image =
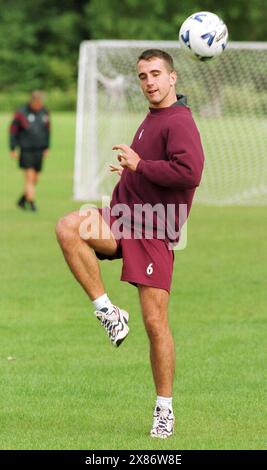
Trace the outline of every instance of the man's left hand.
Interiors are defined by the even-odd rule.
[[[128,146],[125,144],[120,144],[113,146],[112,150],[121,150],[117,157],[120,163],[120,164],[123,168],[127,168],[132,171],[136,171],[137,166],[140,159],[139,155],[135,152]]]

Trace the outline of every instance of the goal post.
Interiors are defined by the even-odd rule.
[[[79,57],[78,80],[77,112],[76,121],[76,140],[75,155],[74,178],[74,197],[79,200],[94,199],[99,198],[97,178],[98,165],[97,142],[97,94],[98,90],[97,85],[97,49],[94,43],[86,42],[81,44]]]
[[[109,172],[109,163],[115,162],[116,155],[112,151],[112,145],[123,142],[130,145],[135,132],[148,110],[148,104],[141,92],[136,72],[136,61],[141,52],[146,49],[155,48],[166,50],[173,57],[178,77],[176,89],[177,93],[186,95],[201,135],[206,158],[206,162],[201,185],[196,194],[196,201],[203,203],[217,205],[240,204],[267,204],[267,43],[231,42],[221,56],[205,63],[192,59],[181,50],[177,41],[141,41],[98,40],[83,42],[80,47],[78,82],[74,179],[74,199],[83,201],[96,200],[105,195],[109,195],[117,181],[117,176]]]

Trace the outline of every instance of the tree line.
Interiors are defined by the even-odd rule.
[[[178,29],[187,16],[196,11],[205,10],[215,12],[223,18],[229,29],[230,41],[265,41],[267,18],[266,0],[235,0],[219,0],[110,0],[0,0],[0,93],[23,92],[38,88],[66,91],[74,88],[76,84],[79,45],[83,39],[143,39],[178,40]]]

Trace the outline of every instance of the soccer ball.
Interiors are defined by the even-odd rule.
[[[208,12],[199,12],[195,13],[185,20],[180,29],[179,34],[179,40],[181,47],[189,53],[192,57],[203,61],[211,59],[221,54],[226,48],[228,37],[228,31],[226,26],[222,20],[215,14]]]

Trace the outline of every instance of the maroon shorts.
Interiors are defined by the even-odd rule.
[[[103,260],[112,260],[122,258],[123,262],[121,280],[126,281],[136,286],[143,285],[163,289],[170,292],[172,278],[174,255],[173,250],[170,250],[164,240],[154,239],[133,239],[123,238],[117,239],[114,233],[117,244],[117,251],[113,256],[109,256],[96,252],[98,259]],[[98,209],[103,218],[112,231],[112,224],[116,221],[116,217],[110,215],[110,209],[106,207],[103,209]]]

